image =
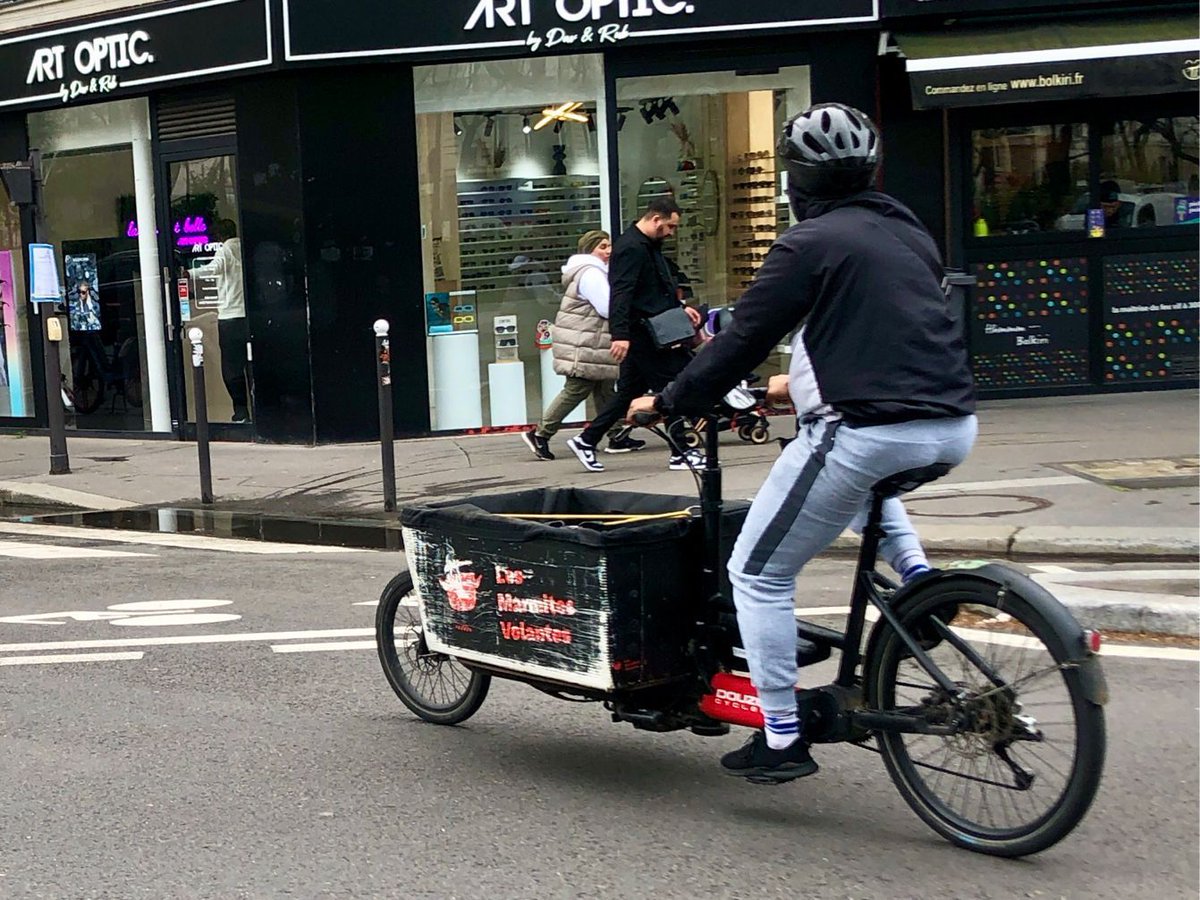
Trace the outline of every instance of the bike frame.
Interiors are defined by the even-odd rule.
[[[908,651],[922,668],[949,697],[963,697],[962,688],[935,663],[913,635],[903,626],[892,605],[879,590],[883,588],[890,598],[899,587],[875,571],[879,546],[885,534],[881,526],[885,494],[875,491],[862,537],[845,631],[840,632],[801,620],[797,622],[798,636],[841,651],[837,676],[831,687],[840,695],[857,691],[861,682],[858,672],[862,659],[861,644],[868,606],[875,606],[882,618],[904,643]],[[713,619],[719,623],[720,596],[722,477],[719,461],[719,433],[714,417],[708,416],[705,432],[705,465],[699,474],[701,514],[705,530],[705,557],[703,569],[706,591],[714,610]],[[860,728],[898,733],[953,733],[954,727],[933,725],[913,715],[853,708],[850,712],[854,724]],[[1000,689],[1010,687],[969,645],[936,617],[929,617],[940,637],[966,656]]]

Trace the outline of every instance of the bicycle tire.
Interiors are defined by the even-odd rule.
[[[1099,789],[1106,744],[1103,708],[1088,698],[1080,670],[1062,666],[1080,655],[1072,640],[1080,637],[1054,624],[1066,611],[1045,609],[1053,597],[1023,596],[992,583],[964,579],[935,582],[905,600],[898,612],[903,627],[915,635],[942,670],[971,691],[967,703],[973,727],[948,737],[877,732],[876,736],[888,774],[909,806],[936,832],[960,847],[1000,857],[1020,857],[1043,851],[1063,839],[1081,822]],[[926,690],[925,703],[938,692],[931,678],[919,667],[896,632],[881,621],[878,641],[873,638],[866,670],[867,705],[879,710],[913,709],[914,695]],[[947,624],[1011,685],[1020,685],[1014,693],[996,688],[977,665],[946,640],[936,640],[932,616],[944,617]],[[997,825],[997,814],[1021,813],[1021,797],[1055,775],[1063,782],[1060,788],[1050,787],[1051,802],[1024,821],[1008,826]],[[964,807],[978,786],[980,802],[974,817],[955,807],[955,792],[960,790]],[[1022,676],[1018,652],[1038,649],[1044,650],[1026,674]],[[982,784],[991,783],[1015,795],[998,794],[998,809],[990,809]],[[986,655],[989,647],[1001,648],[1001,655],[1018,664],[1016,673]],[[1022,788],[1019,775],[998,751],[999,747],[1034,779]],[[959,775],[946,797],[937,793],[945,774]],[[970,771],[950,772],[955,755],[970,760]],[[1028,746],[1045,745],[1049,758],[1032,759]],[[1061,690],[1052,701],[1032,696],[1061,684]],[[1033,709],[1036,727],[1023,725],[1015,718]],[[1058,744],[1069,732],[1074,750],[1069,756]],[[1032,731],[1042,737],[1009,739]],[[932,784],[920,772],[936,771]],[[909,691],[898,703],[897,686]],[[1068,712],[1072,722],[1053,720]],[[959,669],[947,664],[956,657]],[[990,620],[980,610],[991,610]]]
[[[451,657],[422,651],[421,629],[412,576],[409,572],[402,572],[391,580],[382,592],[376,614],[376,640],[378,656],[389,684],[406,707],[423,720],[440,725],[455,725],[465,721],[477,712],[486,698],[492,680],[489,675],[467,669]],[[413,637],[398,647],[397,632]],[[422,691],[436,691],[439,684],[442,688],[441,696],[429,696]]]

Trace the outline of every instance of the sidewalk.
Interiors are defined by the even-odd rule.
[[[949,476],[910,495],[906,503],[925,541],[937,552],[1015,558],[1062,556],[1133,560],[1161,559],[1194,560],[1199,556],[1196,456],[1200,415],[1194,390],[1155,393],[985,402],[980,409],[981,435],[972,456]],[[100,510],[140,507],[200,507],[196,445],[174,441],[67,438],[72,474],[48,476],[48,438],[0,434],[0,514],[4,503]],[[691,495],[696,491],[689,472],[668,472],[654,436],[639,454],[601,455],[606,472],[586,473],[565,447],[566,431],[553,441],[556,462],[535,461],[516,434],[434,438],[395,443],[399,504],[555,484]],[[375,443],[310,447],[222,443],[211,446],[215,508],[270,516],[394,520],[383,511],[379,448]],[[726,497],[751,498],[778,452],[774,442],[757,448],[726,434],[721,440]],[[792,434],[789,419],[772,419],[773,436]]]
[[[971,458],[946,478],[909,495],[905,503],[932,557],[1034,560],[1064,559],[1127,563],[1190,563],[1199,559],[1197,445],[1200,421],[1195,390],[1155,393],[985,402],[980,409],[981,434]],[[200,508],[196,445],[174,441],[67,438],[72,474],[48,476],[48,438],[0,434],[0,517],[56,506],[65,509]],[[397,441],[395,448],[399,504],[556,484],[695,496],[691,474],[666,470],[666,454],[651,434],[647,448],[636,454],[601,455],[606,472],[586,473],[565,447],[566,431],[553,442],[556,462],[537,462],[516,434]],[[216,443],[212,448],[214,510],[275,517],[395,524],[396,515],[384,513],[378,444],[307,447]],[[1178,571],[1166,573],[1163,594],[1117,594],[1118,601],[1097,600],[1085,590],[1055,589],[1086,624],[1112,630],[1149,630],[1196,636],[1199,606],[1193,577]],[[725,434],[721,445],[726,497],[751,498],[779,452],[774,442],[757,448]],[[789,436],[794,430],[788,418],[772,419],[773,436]],[[852,552],[858,540],[847,534],[832,552]]]

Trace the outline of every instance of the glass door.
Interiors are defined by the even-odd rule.
[[[751,281],[775,238],[792,223],[784,176],[775,166],[775,145],[784,120],[809,106],[809,68],[801,66],[747,74],[725,71],[618,78],[616,82],[621,222],[626,226],[639,218],[649,200],[656,195],[672,195],[683,211],[678,235],[665,244],[664,253],[677,268],[678,281],[690,303],[713,308],[732,306]],[[782,357],[783,344],[759,374],[785,372],[789,360]]]
[[[174,300],[173,322],[177,327],[175,338],[184,369],[183,386],[186,409],[182,421],[195,422],[195,396],[190,331],[198,327],[203,335],[207,421],[248,426],[252,417],[251,343],[246,317],[241,232],[236,186],[236,158],[231,154],[165,160],[169,227],[164,232],[164,260],[169,260],[169,294]]]

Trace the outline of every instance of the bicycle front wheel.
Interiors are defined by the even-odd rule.
[[[490,676],[469,670],[456,660],[443,654],[430,652],[425,642],[411,573],[402,572],[387,585],[381,595],[376,618],[376,636],[377,650],[385,675],[396,694],[411,711],[428,722],[445,725],[459,724],[474,715],[485,700],[491,681]]]
[[[879,733],[878,742],[888,773],[910,807],[934,830],[958,846],[996,856],[1017,857],[1042,851],[1068,835],[1084,817],[1098,789],[1105,753],[1105,723],[1102,707],[1088,699],[1082,673],[1071,663],[1083,653],[1040,606],[1047,601],[1022,597],[984,582],[963,581],[932,585],[900,610],[901,623],[956,686],[958,696],[951,696],[921,667],[895,631],[883,625],[865,676],[868,704],[879,710],[906,713],[954,728],[950,735]]]

